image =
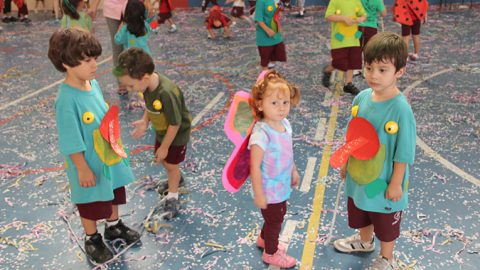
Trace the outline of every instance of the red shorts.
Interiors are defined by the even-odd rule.
[[[402,24],[402,36],[410,36],[410,32],[413,35],[418,35],[420,34],[421,22],[420,20],[414,20],[412,26]]]
[[[377,28],[369,27],[359,26],[359,31],[363,32],[362,33],[362,35],[360,39],[360,45],[362,50],[363,50],[368,41],[378,32]]]
[[[347,47],[345,48],[331,49],[332,62],[332,66],[336,69],[343,71],[358,69],[362,69],[362,52],[361,47]]]
[[[284,42],[280,42],[280,43],[270,46],[258,46],[258,50],[260,55],[261,61],[261,66],[263,67],[267,67],[269,62],[273,61],[277,61],[284,62],[287,60],[286,51]]]
[[[231,13],[232,17],[238,18],[244,15],[244,8],[242,7],[232,7]]]
[[[375,235],[380,241],[385,242],[389,242],[393,241],[399,237],[400,233],[400,226],[402,215],[402,211],[391,213],[384,213],[370,212],[362,210],[356,207],[353,200],[349,196],[348,201],[348,219],[349,227],[356,229],[362,228],[373,224],[374,228]]]
[[[125,187],[119,187],[113,191],[114,195],[114,199],[110,201],[100,201],[88,203],[80,204],[76,204],[77,208],[78,208],[80,217],[91,220],[95,220],[95,221],[108,218],[112,215],[112,206],[117,205],[126,204],[126,192]]]
[[[184,161],[185,160],[186,152],[186,145],[177,146],[171,145],[168,150],[168,153],[165,159],[166,162],[170,164],[179,164],[179,163]],[[154,155],[159,147],[160,147],[161,143],[157,140],[156,140],[154,153]]]
[[[164,12],[158,13],[158,24],[162,24],[168,19],[172,18],[172,14],[169,10],[169,12]]]

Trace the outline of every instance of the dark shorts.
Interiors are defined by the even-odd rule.
[[[244,15],[244,8],[242,7],[233,7],[231,11],[232,18],[233,17],[238,18]]]
[[[165,159],[166,162],[170,164],[178,164],[184,161],[185,159],[186,153],[186,149],[187,149],[186,145],[177,146],[171,145],[168,150],[168,153]],[[160,146],[161,144],[156,139],[154,154]]]
[[[402,211],[387,214],[385,213],[370,212],[362,210],[356,207],[352,199],[349,196],[348,201],[348,221],[349,227],[356,229],[362,228],[373,224],[375,236],[382,242],[389,242],[393,241],[399,237],[400,233],[400,225],[402,217]]]
[[[161,12],[163,13],[158,13],[158,24],[162,24],[168,19],[172,18],[172,13],[170,12]]]
[[[111,201],[100,201],[89,203],[80,204],[76,204],[77,208],[78,208],[80,217],[91,220],[95,220],[95,221],[108,218],[112,215],[112,206],[117,205],[126,204],[126,192],[125,187],[119,187],[113,191],[114,195],[114,199]]]
[[[347,47],[345,48],[331,49],[332,62],[332,66],[336,69],[343,71],[358,69],[362,69],[362,51],[361,47]]]
[[[284,42],[280,42],[280,43],[270,46],[258,46],[258,50],[260,55],[261,61],[261,66],[263,67],[267,67],[269,62],[273,61],[277,61],[284,62],[287,60],[286,51]]]
[[[412,26],[402,24],[402,36],[410,36],[410,32],[413,35],[418,35],[420,34],[421,22],[420,20],[414,20]]]
[[[255,11],[256,1],[249,0],[248,3],[249,1],[249,12],[251,16]]]
[[[359,31],[363,32],[362,33],[360,40],[362,50],[363,50],[368,41],[378,32],[377,28],[369,27],[359,26]]]

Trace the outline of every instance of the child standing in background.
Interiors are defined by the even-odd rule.
[[[159,3],[158,21],[157,19],[157,21],[159,25],[163,24],[166,20],[170,24],[170,28],[168,31],[169,33],[173,33],[177,31],[177,28],[172,18],[173,15],[172,12],[174,9],[172,2],[174,2],[171,0],[158,0],[154,1]]]
[[[233,1],[232,11],[231,9],[231,14],[233,22],[232,23],[232,27],[236,25],[236,22],[238,18],[244,19],[246,21],[253,27],[254,27],[254,25],[252,21],[249,17],[244,14],[245,3],[244,0],[227,0],[226,3],[227,4],[232,3]]]
[[[378,15],[385,17],[387,13],[384,5],[383,0],[362,0],[363,6],[367,14],[366,20],[359,24],[359,29],[362,33],[360,40],[360,45],[362,50],[370,39],[378,32]]]
[[[85,5],[83,0],[62,0],[62,10],[64,14],[61,20],[61,28],[66,29],[66,28],[77,27],[81,28],[87,31],[91,32],[92,28],[92,19],[84,10]]]
[[[264,249],[262,259],[265,263],[282,268],[293,268],[296,264],[296,259],[285,253],[285,248],[280,245],[278,241],[282,225],[287,209],[287,203],[293,187],[298,185],[300,178],[296,168],[293,155],[292,134],[292,128],[287,118],[291,106],[297,106],[300,100],[300,93],[297,87],[289,83],[275,71],[271,69],[255,85],[252,90],[253,97],[251,104],[258,119],[253,129],[248,146],[251,151],[251,167],[250,171],[255,205],[260,209],[265,222],[257,239],[257,246]]]

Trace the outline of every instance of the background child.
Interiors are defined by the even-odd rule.
[[[255,205],[260,208],[264,221],[262,229],[257,239],[257,244],[260,248],[264,248],[262,259],[265,263],[284,268],[290,268],[296,265],[296,259],[286,254],[283,247],[279,247],[278,240],[291,191],[291,187],[297,186],[300,178],[294,162],[292,143],[292,130],[287,117],[291,106],[296,106],[300,99],[300,93],[297,87],[289,83],[280,75],[275,70],[267,72],[264,77],[257,82],[252,90],[253,99],[251,103],[258,120],[253,129],[248,146],[251,151],[251,176]]]
[[[215,39],[216,37],[215,33],[213,29],[219,29],[223,28],[223,34],[224,38],[230,38],[230,29],[231,21],[226,14],[223,13],[221,7],[217,5],[214,5],[210,10],[209,14],[205,20],[205,26],[207,29],[208,33],[207,37],[210,39]]]
[[[258,0],[256,3],[254,21],[257,23],[256,28],[256,42],[261,60],[261,64],[262,70],[266,70],[270,67],[274,67],[274,62],[269,66],[270,62],[280,61],[284,63],[287,59],[285,46],[282,35],[280,31],[279,12],[278,6],[275,0]]]
[[[412,34],[414,47],[414,53],[409,55],[410,60],[414,61],[418,59],[418,55],[420,50],[420,35],[421,21],[425,22],[427,19],[428,4],[427,0],[396,0],[393,11],[394,16],[394,20],[402,25],[402,36],[407,45],[407,50],[409,46],[409,42],[410,34]]]
[[[155,158],[156,163],[162,163],[167,172],[168,178],[168,193],[165,199],[165,205],[164,209],[167,214],[164,218],[171,219],[177,215],[180,208],[178,188],[182,179],[179,164],[184,161],[187,147],[190,137],[192,117],[186,106],[183,95],[178,86],[165,76],[158,73],[154,72],[155,66],[151,57],[141,49],[135,48],[130,48],[119,55],[119,65],[115,68],[114,73],[127,88],[128,91],[138,91],[142,92],[146,108],[143,118],[133,123],[135,128],[131,135],[136,139],[143,137],[150,121],[156,131]]]
[[[358,94],[359,90],[352,82],[354,69],[362,69],[362,55],[360,45],[360,41],[361,33],[358,29],[358,24],[364,22],[366,18],[365,11],[360,0],[331,0],[327,8],[325,16],[326,20],[331,22],[331,52],[332,60],[331,64],[326,67],[323,72],[322,84],[326,87],[330,87],[330,77],[334,69],[340,70],[346,72],[345,77],[345,84],[343,91],[354,95]]]
[[[254,25],[250,18],[244,14],[245,3],[244,0],[227,0],[226,3],[226,4],[231,3],[233,2],[232,11],[231,9],[231,14],[233,22],[232,23],[232,28],[236,23],[237,18],[241,18],[248,22],[253,28],[254,26]]]
[[[92,19],[84,10],[84,6],[85,4],[83,0],[62,0],[62,10],[64,15],[61,20],[61,28],[65,28],[78,27],[83,29],[87,31],[92,31]]]
[[[0,0],[0,9],[3,15],[2,16],[2,22],[7,23],[15,22],[18,20],[25,23],[29,23],[32,21],[28,18],[29,14],[28,9],[26,1],[22,0]],[[18,18],[13,17],[11,14],[11,5],[12,1],[14,2],[18,9]]]
[[[205,12],[206,13],[207,8],[209,4],[210,3],[214,4],[212,5],[214,6],[218,5],[217,0],[202,0],[202,12]]]
[[[350,156],[347,165],[342,167],[341,172],[342,179],[346,177],[346,194],[348,198],[348,223],[351,228],[359,229],[359,233],[343,239],[339,239],[334,242],[334,247],[338,250],[344,252],[372,252],[375,248],[373,233],[381,242],[380,256],[374,259],[370,269],[397,269],[393,254],[395,240],[399,237],[402,212],[407,206],[409,174],[408,164],[413,164],[415,154],[416,126],[413,112],[406,98],[399,90],[396,85],[398,79],[404,74],[408,53],[407,47],[400,36],[393,33],[386,32],[375,35],[366,46],[364,51],[365,63],[365,76],[370,88],[363,91],[354,99],[352,113],[353,117],[361,117],[367,120],[375,129],[380,142],[380,148],[376,156],[369,160],[360,160]]]
[[[170,26],[169,33],[173,33],[177,31],[177,28],[172,18],[172,12],[174,8],[172,2],[172,0],[156,0],[158,1],[154,1],[159,3],[158,24],[160,25],[167,21],[169,22]]]
[[[133,182],[134,178],[130,167],[127,162],[114,151],[109,143],[100,134],[99,127],[108,109],[97,81],[94,80],[97,67],[96,58],[101,55],[102,49],[100,43],[88,32],[81,29],[73,28],[56,31],[52,36],[49,43],[48,57],[58,71],[67,73],[64,82],[60,85],[55,103],[56,119],[60,153],[65,156],[67,175],[69,179],[72,201],[76,204],[85,233],[85,251],[89,259],[97,263],[103,263],[113,258],[113,253],[105,245],[101,235],[97,231],[97,220],[107,219],[104,235],[107,240],[124,239],[129,246],[140,239],[139,233],[125,226],[119,218],[118,204],[126,204],[126,196],[125,185]],[[117,146],[123,148],[120,142]]]
[[[122,23],[119,27],[119,29],[115,35],[115,43],[123,46],[124,50],[133,47],[140,48],[144,50],[151,55],[151,52],[148,45],[148,40],[150,36],[151,32],[150,22],[153,20],[153,17],[148,19],[145,5],[141,2],[137,0],[129,0],[126,6],[125,11],[123,18]]]
[[[384,5],[383,0],[361,0],[363,6],[367,14],[366,20],[359,24],[359,31],[363,32],[360,39],[360,43],[362,50],[370,39],[372,37],[378,32],[378,15],[385,17],[387,13]]]

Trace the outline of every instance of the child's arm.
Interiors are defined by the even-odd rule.
[[[124,28],[124,22],[122,22],[119,26],[119,27],[114,37],[114,40],[116,44],[120,45],[124,44],[124,42],[126,38],[127,30],[125,26]]]
[[[276,33],[270,28],[262,21],[257,21],[258,25],[266,32],[269,37],[273,37]]]
[[[72,154],[69,155],[75,166],[77,168],[79,185],[82,187],[94,187],[96,184],[96,178],[85,160],[83,152],[80,152]]]
[[[93,20],[97,19],[96,18],[96,14],[97,10],[100,0],[93,0],[90,5],[89,9],[88,10],[88,14],[92,19]]]
[[[366,18],[366,15],[360,16],[362,17],[352,18],[351,18],[347,16],[334,14],[327,17],[326,20],[330,22],[342,22],[350,26],[354,24],[358,24],[364,22]]]
[[[180,125],[169,125],[167,129],[166,133],[159,148],[157,150],[155,154],[155,162],[158,163],[165,159],[168,153],[168,150],[176,135],[180,127]]]
[[[260,167],[263,159],[264,151],[260,146],[256,145],[251,145],[251,156],[250,154],[251,161],[251,168],[250,170],[251,174],[252,186],[254,194],[254,202],[256,206],[262,209],[266,209],[267,203],[263,188],[261,171]]]
[[[396,162],[394,162],[394,167],[390,182],[387,188],[385,196],[387,200],[388,199],[389,199],[395,202],[400,200],[401,198],[403,193],[402,188],[402,184],[406,168],[406,163]]]
[[[292,169],[292,173],[291,186],[293,187],[297,187],[300,181],[300,176],[297,170],[295,163],[294,164]]]
[[[149,123],[148,115],[146,109],[141,119],[136,121],[131,124],[133,124],[135,128],[134,129],[131,133],[132,137],[136,140],[144,136],[145,133],[148,127]]]
[[[344,179],[345,181],[346,175],[346,170],[347,164],[345,164],[341,166],[340,171],[340,175],[343,181]]]

